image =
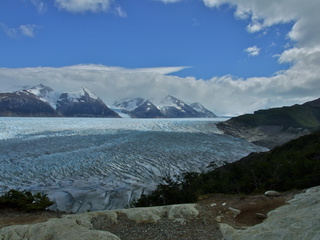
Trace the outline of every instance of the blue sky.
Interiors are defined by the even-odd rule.
[[[3,51],[0,61],[0,67],[31,67],[46,66],[57,67],[81,64],[101,64],[109,66],[119,66],[129,68],[138,68],[172,66],[189,66],[190,68],[175,74],[182,77],[191,76],[198,78],[208,79],[214,76],[221,76],[229,74],[239,77],[268,76],[282,69],[287,69],[287,65],[279,64],[275,55],[281,53],[290,42],[287,36],[292,24],[282,24],[269,28],[265,32],[249,33],[246,29],[247,22],[234,18],[234,10],[227,5],[214,9],[206,7],[202,1],[190,0],[174,4],[165,4],[159,1],[142,0],[128,1],[118,1],[118,7],[122,9],[122,15],[112,9],[108,12],[84,12],[74,13],[59,9],[50,1],[46,1],[46,9],[41,11],[31,1],[23,0],[2,0],[0,10],[1,22],[6,28],[17,29],[17,33],[10,36],[6,31],[2,31],[0,41]],[[31,37],[18,30],[22,23],[29,26],[32,30]],[[250,55],[245,49],[255,46],[260,52],[256,55]]]
[[[223,113],[239,113],[248,112],[258,109],[304,102],[317,96],[315,89],[309,86],[319,83],[315,73],[315,67],[303,65],[309,56],[318,59],[319,35],[314,33],[319,19],[316,10],[320,6],[319,1],[285,0],[258,1],[254,0],[111,0],[0,0],[0,44],[1,48],[0,67],[0,79],[3,90],[13,84],[33,84],[43,82],[55,88],[65,89],[86,85],[106,101],[141,95],[148,98],[169,94],[191,101],[200,101],[213,110]],[[293,73],[306,71],[303,76],[310,76],[310,81]],[[302,88],[301,81],[308,81]]]

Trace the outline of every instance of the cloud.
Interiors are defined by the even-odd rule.
[[[2,23],[0,23],[0,27],[4,33],[10,37],[16,37],[18,33],[18,30],[15,28],[8,27],[6,24]]]
[[[249,47],[244,50],[244,52],[247,52],[249,56],[258,56],[260,53],[260,48],[259,48],[256,46],[251,46],[253,47]]]
[[[304,45],[312,43],[312,44],[319,43],[320,32],[316,30],[320,20],[320,15],[317,13],[320,6],[320,2],[317,0],[308,0],[307,2],[302,0],[271,0],[267,1],[245,0],[202,0],[207,7],[218,7],[223,4],[229,4],[235,7],[235,16],[241,19],[249,19],[249,23],[247,29],[252,32],[259,31],[267,27],[277,24],[293,22],[295,23],[289,35],[290,38]]]
[[[300,103],[314,99],[319,95],[320,89],[320,85],[315,83],[319,80],[320,72],[317,61],[313,62],[314,56],[310,56],[308,64],[312,64],[314,71],[310,76],[310,70],[300,71],[300,66],[296,66],[284,73],[280,73],[270,78],[263,78],[235,79],[231,76],[215,77],[208,80],[196,79],[193,77],[182,78],[168,74],[184,69],[186,67],[170,67],[135,69],[130,69],[119,67],[111,67],[100,65],[78,65],[58,68],[46,67],[12,69],[6,68],[0,68],[1,90],[4,91],[16,85],[34,85],[42,83],[60,91],[72,91],[84,86],[92,90],[108,104],[112,104],[114,100],[119,100],[126,97],[142,97],[150,99],[160,99],[169,94],[190,102],[198,101],[218,114],[239,114],[256,110],[262,108]],[[307,53],[295,53],[296,54],[309,54]]]
[[[157,0],[163,2],[167,4],[168,3],[175,3],[183,1],[184,0]]]
[[[29,24],[25,25],[20,25],[19,28],[20,31],[23,36],[29,37],[31,38],[35,36],[35,30],[39,27],[36,25],[32,24]]]
[[[118,67],[111,67],[100,65],[80,65],[57,68],[42,67],[14,69],[0,68],[1,90],[17,85],[32,85],[42,83],[50,86],[55,89],[71,91],[82,86],[88,87],[104,100],[109,105],[115,100],[128,97],[162,98],[169,94],[190,102],[198,101],[218,114],[225,114],[229,113],[238,114],[265,108],[296,104],[319,98],[320,88],[320,33],[318,29],[320,22],[320,15],[318,11],[320,7],[320,0],[270,0],[266,1],[246,0],[202,0],[207,7],[218,7],[222,4],[229,4],[235,8],[235,17],[248,22],[247,32],[263,31],[273,25],[291,22],[293,26],[288,36],[292,41],[292,45],[278,55],[279,63],[291,64],[289,69],[276,73],[270,77],[256,77],[243,79],[230,76],[214,77],[206,80],[189,77],[184,78],[168,75],[187,67],[169,67],[134,69],[129,69]],[[10,35],[22,34],[20,28],[10,28],[0,22],[0,28]],[[250,54],[258,51],[246,51]]]
[[[287,49],[279,55],[279,63],[288,63],[292,65],[288,70],[277,73],[273,77],[265,78],[250,78],[236,83],[241,91],[246,92],[258,102],[262,103],[266,107],[281,105],[281,104],[297,103],[319,97],[320,87],[320,73],[319,69],[320,59],[320,33],[318,30],[320,22],[320,15],[317,13],[320,8],[320,1],[316,0],[302,1],[304,0],[271,0],[267,1],[245,0],[202,0],[207,7],[216,8],[224,4],[228,4],[235,8],[235,17],[243,20],[248,21],[247,32],[256,32],[264,30],[276,24],[292,23],[293,26],[287,37],[292,40],[291,48]],[[257,55],[258,53],[254,47],[244,50],[252,55]],[[239,100],[243,102],[243,94],[238,94]],[[237,95],[233,93],[232,97]],[[235,82],[231,84],[234,86]]]
[[[123,10],[121,6],[118,6],[114,8],[114,10],[116,14],[117,15],[124,18],[127,17],[127,13]]]
[[[113,0],[55,0],[55,4],[59,9],[64,10],[70,12],[76,13],[91,12],[95,13],[100,12],[106,12],[108,11]]]
[[[132,71],[148,73],[155,73],[164,74],[162,75],[178,72],[191,67],[185,66],[179,66],[177,67],[164,67],[146,68],[142,68],[132,69]]]
[[[35,37],[35,31],[40,28],[39,26],[32,24],[20,25],[19,27],[15,28],[9,27],[5,24],[4,23],[0,23],[0,27],[8,36],[12,38],[27,37],[31,38]]]
[[[46,12],[47,10],[47,6],[43,1],[39,0],[30,0],[33,5],[37,8],[38,13],[42,14]]]

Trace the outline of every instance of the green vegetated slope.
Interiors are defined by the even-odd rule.
[[[276,108],[265,110],[260,110],[253,113],[255,114],[247,114],[237,117],[231,119],[231,121],[236,122],[242,123],[250,126],[255,127],[263,125],[273,125],[282,126],[286,128],[290,127],[297,128],[306,128],[310,130],[314,130],[320,128],[320,97],[319,99],[305,103],[301,105],[296,105],[288,107]]]
[[[262,192],[266,190],[271,190],[285,191],[293,189],[301,189],[315,186],[320,184],[320,130],[313,133],[291,141],[268,152],[258,153],[253,153],[242,159],[236,162],[228,164],[205,173],[187,173],[180,177],[174,179],[166,178],[163,184],[158,185],[157,189],[147,196],[143,196],[137,201],[132,204],[135,206],[148,206],[195,202],[202,195],[217,193],[230,194],[246,194]],[[212,167],[215,167],[213,162]]]

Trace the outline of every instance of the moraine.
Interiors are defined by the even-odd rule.
[[[163,176],[171,176],[188,171],[205,171],[208,164],[213,161],[220,163],[224,161],[232,162],[254,151],[265,151],[266,149],[250,143],[242,139],[236,138],[222,134],[216,127],[217,119],[116,119],[94,118],[0,118],[0,192],[4,192],[11,188],[45,192],[55,203],[51,209],[72,212],[95,211],[99,210],[123,208],[133,199],[154,189]]]

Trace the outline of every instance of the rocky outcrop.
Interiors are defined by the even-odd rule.
[[[241,230],[236,229],[227,224],[220,224],[220,228],[223,234],[225,240],[245,240],[249,239],[256,240],[282,240],[286,239],[295,240],[305,240],[320,239],[320,223],[319,225],[320,217],[320,186],[312,188],[303,193],[297,195],[284,206],[272,211],[268,213],[268,218],[263,223]]]
[[[177,239],[218,240],[222,239],[229,240],[283,240],[287,239],[294,240],[312,240],[320,239],[320,227],[319,223],[320,209],[320,186],[306,190],[292,198],[292,193],[281,193],[280,197],[272,198],[261,195],[236,197],[221,195],[217,196],[213,199],[206,199],[195,204],[188,204],[143,208],[124,209],[68,215],[58,218],[53,218],[45,222],[26,225],[14,225],[0,228],[0,240],[61,240],[75,240],[80,239],[89,240],[150,239]],[[260,220],[251,223],[256,225],[249,227],[247,219],[257,210],[265,210],[272,205],[277,208],[266,215],[257,211],[254,217]],[[290,199],[286,205],[280,204],[279,199],[283,197]]]
[[[5,240],[22,240],[26,239],[33,240],[74,240],[78,239],[87,240],[119,240],[119,237],[107,231],[97,230],[104,228],[108,224],[118,224],[118,217],[125,216],[128,220],[126,221],[133,221],[137,223],[147,224],[148,223],[156,223],[162,219],[165,218],[173,222],[171,224],[181,224],[185,221],[197,217],[199,213],[195,204],[184,204],[182,205],[177,205],[156,207],[127,209],[107,211],[101,212],[85,213],[73,215],[67,215],[59,219],[55,218],[46,222],[29,225],[18,225],[6,227],[0,229],[0,239]]]

